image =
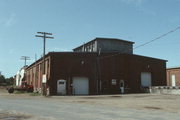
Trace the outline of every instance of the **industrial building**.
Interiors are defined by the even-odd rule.
[[[163,86],[167,85],[166,76],[166,61],[161,59],[152,58],[133,54],[133,42],[116,39],[101,38],[97,38],[93,40],[76,48],[75,48],[73,52],[49,52],[45,57],[45,61],[46,85],[50,95],[84,95],[107,94],[130,93],[135,93],[144,92],[148,87],[153,86]],[[26,81],[34,86],[34,91],[41,91],[42,85],[42,79],[43,59],[41,58],[26,68]]]
[[[167,85],[170,86],[174,86],[172,87],[179,86],[180,86],[180,67],[176,67],[172,68],[168,68],[167,71]]]

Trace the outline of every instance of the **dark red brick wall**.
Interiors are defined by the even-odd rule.
[[[96,77],[97,72],[96,67],[96,57],[94,57],[98,54],[87,54],[65,53],[55,53],[53,54],[52,55],[52,61],[51,68],[52,66],[51,76],[53,80],[52,80],[51,84],[51,88],[54,88],[52,89],[51,90],[51,94],[56,94],[57,88],[57,80],[62,79],[68,80],[67,81],[67,88],[68,94],[72,94],[72,90],[71,85],[73,76],[74,77],[88,77],[90,82],[89,83],[89,88],[90,94],[96,94],[97,88],[93,86],[96,86]]]
[[[35,91],[38,90],[36,91],[40,90],[41,86],[42,86],[42,82],[43,68],[42,60],[40,60],[36,62],[29,66],[26,70],[26,75],[25,73],[27,83],[31,85],[33,85]],[[47,76],[47,79],[49,82],[50,78],[50,66],[51,68],[50,64],[51,66],[50,60],[51,62],[50,57],[51,56],[47,56],[45,60],[45,72]]]
[[[166,62],[161,60],[153,59],[145,57],[133,55],[119,55],[109,58],[107,58],[100,60],[101,66],[102,79],[105,83],[103,90],[105,90],[109,92],[111,91],[115,92],[119,90],[119,82],[120,80],[124,80],[125,82],[125,86],[128,90],[130,92],[141,92],[141,72],[150,72],[152,76],[152,84],[153,86],[166,85]],[[111,85],[111,79],[114,79],[112,78],[117,79],[117,85]]]
[[[152,75],[152,86],[166,85],[166,62],[162,60],[144,57],[143,56],[131,55],[120,54],[118,55],[107,57],[101,57],[97,59],[97,54],[87,53],[54,53],[52,56],[52,74],[51,74],[53,82],[51,82],[52,89],[51,93],[56,95],[57,87],[56,82],[60,79],[64,79],[68,81],[67,88],[68,94],[72,94],[72,91],[70,85],[72,82],[72,77],[78,76],[87,77],[88,77],[90,82],[89,84],[89,88],[90,94],[107,94],[120,93],[120,89],[119,91],[120,86],[119,81],[123,79],[125,81],[125,85],[129,93],[130,92],[141,92],[141,72],[150,72]],[[112,85],[111,82],[112,79],[116,79],[117,81],[116,85]],[[100,80],[101,82],[101,90],[100,87]],[[84,64],[82,64],[82,61],[84,61]],[[105,54],[102,55],[106,56]]]
[[[156,59],[135,55],[122,54],[114,55],[115,53],[102,53],[99,57],[97,53],[90,53],[62,52],[52,52],[47,55],[47,61],[49,61],[49,65],[46,72],[48,76],[47,86],[50,87],[50,92],[53,96],[57,94],[57,80],[61,79],[65,79],[67,82],[67,94],[72,96],[72,89],[71,85],[73,77],[85,77],[89,78],[89,95],[98,94],[111,94],[120,93],[120,80],[124,80],[126,89],[126,92],[134,93],[141,92],[141,72],[150,72],[152,76],[152,86],[162,86],[167,85],[166,76],[166,61],[162,60]],[[42,72],[39,68],[37,81],[33,81],[33,85],[34,84],[38,83],[38,88],[41,87]],[[26,69],[27,76],[32,76],[31,70],[37,65],[33,64]],[[112,85],[112,79],[116,79],[116,85]],[[26,77],[28,81],[32,81],[31,78]],[[40,59],[37,64],[42,63]],[[101,88],[100,86],[101,83]]]

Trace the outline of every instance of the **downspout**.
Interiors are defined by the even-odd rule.
[[[98,95],[101,91],[101,73],[100,62],[101,48],[100,48],[98,52],[97,59],[96,57],[97,69],[97,93]]]

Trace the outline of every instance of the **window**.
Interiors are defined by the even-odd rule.
[[[90,47],[88,46],[87,46],[87,50],[88,52]]]
[[[112,81],[112,85],[116,85],[116,79],[112,79],[111,83]]]
[[[60,81],[59,84],[64,84],[64,82],[62,81]]]

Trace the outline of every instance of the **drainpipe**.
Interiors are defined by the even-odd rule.
[[[101,91],[101,74],[100,61],[101,47],[98,52],[97,59],[96,57],[97,67],[97,93],[98,95]]]

